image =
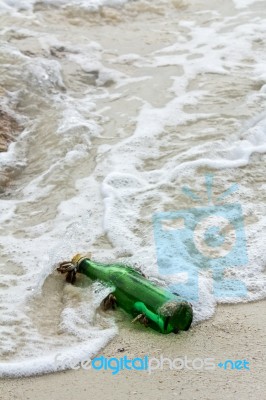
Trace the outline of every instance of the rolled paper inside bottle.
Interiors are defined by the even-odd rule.
[[[82,273],[94,280],[98,280],[104,283],[116,287],[112,294],[116,297],[117,305],[132,315],[144,314],[148,320],[151,327],[163,333],[177,332],[179,330],[188,330],[191,324],[193,317],[193,313],[192,306],[186,300],[163,287],[157,286],[148,280],[132,267],[120,264],[106,264],[95,262],[85,256],[77,255],[71,260],[78,268],[78,272]]]

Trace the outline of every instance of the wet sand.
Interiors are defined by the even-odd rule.
[[[6,400],[21,399],[35,399],[42,400],[50,398],[54,400],[71,400],[76,398],[82,400],[93,398],[100,399],[118,399],[122,398],[135,399],[151,398],[155,400],[164,399],[191,399],[199,400],[228,399],[240,399],[247,400],[263,398],[266,388],[265,378],[266,354],[265,350],[266,346],[265,333],[266,326],[265,301],[253,303],[219,306],[214,317],[178,335],[163,335],[155,333],[141,326],[131,326],[128,320],[121,319],[119,325],[120,333],[100,354],[106,357],[122,357],[126,355],[129,359],[146,356],[153,357],[168,357],[172,359],[179,357],[191,360],[195,358],[214,358],[216,366],[214,370],[169,370],[166,366],[161,370],[156,370],[151,373],[140,371],[128,371],[124,370],[115,375],[109,370],[105,371],[87,370],[69,371],[36,377],[16,379],[4,379],[1,383],[1,398]],[[228,359],[235,360],[247,360],[250,369],[235,370],[219,368],[217,364]]]
[[[9,147],[10,143],[14,142],[19,134],[22,130],[22,126],[18,122],[13,116],[9,114],[0,106],[0,152],[7,152]],[[11,168],[4,168],[6,169],[1,169],[0,174],[0,193],[5,190],[5,188],[9,185],[12,173]],[[0,98],[4,94],[4,90],[0,87]]]
[[[15,138],[21,130],[21,128],[18,123],[12,116],[8,114],[1,108],[0,109],[0,152],[7,151],[8,147],[8,146],[11,142],[15,140]],[[1,87],[0,89],[0,96],[1,94]]]

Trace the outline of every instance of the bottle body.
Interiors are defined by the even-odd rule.
[[[149,325],[154,329],[164,333],[176,332],[179,330],[186,330],[190,327],[193,317],[193,313],[191,305],[181,297],[174,294],[162,287],[157,286],[148,280],[140,273],[129,266],[118,264],[105,264],[96,262],[82,256],[77,262],[77,255],[73,260],[78,266],[78,272],[82,273],[94,280],[98,280],[109,285],[113,285],[115,289],[113,293],[116,299],[117,305],[134,316],[141,314],[145,315]]]

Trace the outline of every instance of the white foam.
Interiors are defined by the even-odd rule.
[[[42,3],[49,5],[60,7],[63,6],[76,6],[80,8],[84,8],[90,11],[97,11],[100,7],[105,6],[116,7],[121,6],[129,0],[43,0]],[[29,0],[25,1],[17,0],[2,0],[0,6],[4,10],[16,9],[19,11],[32,10],[33,5],[38,2],[35,0]]]
[[[0,365],[0,375],[2,378],[6,377],[10,378],[17,377],[22,377],[35,375],[56,372],[71,368],[74,364],[78,365],[78,361],[87,360],[97,354],[93,349],[100,349],[106,346],[108,342],[112,339],[117,332],[116,328],[105,329],[104,335],[94,338],[90,338],[89,341],[78,345],[64,348],[59,348],[57,352],[50,353],[49,355],[41,355],[35,358],[29,358],[5,363],[1,362]]]
[[[233,0],[234,3],[236,8],[239,9],[246,8],[251,5],[258,2],[262,2],[264,0]]]

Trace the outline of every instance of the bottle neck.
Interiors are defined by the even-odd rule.
[[[97,280],[96,279],[104,281],[108,281],[108,276],[110,271],[109,268],[111,265],[99,263],[100,262],[95,262],[89,259],[85,258],[81,260],[80,261],[78,265],[78,272],[84,274],[93,280]]]

